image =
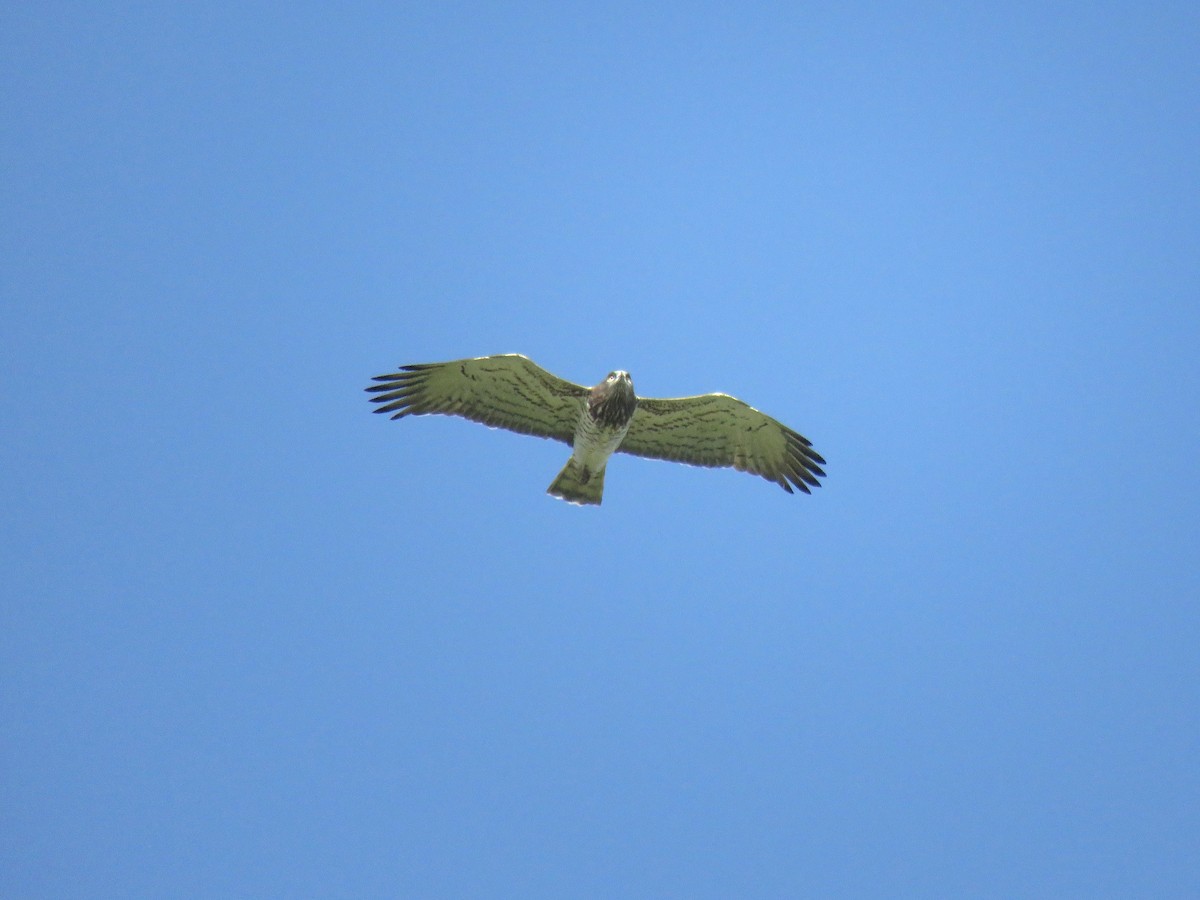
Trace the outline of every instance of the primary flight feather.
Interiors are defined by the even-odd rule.
[[[761,476],[791,493],[795,487],[808,494],[824,475],[824,460],[803,436],[738,399],[719,393],[668,399],[637,398],[629,373],[616,370],[590,389],[554,376],[522,355],[511,354],[401,367],[398,372],[374,377],[376,384],[369,387],[377,413],[390,413],[394,420],[408,415],[451,414],[520,433],[559,440],[574,447],[572,455],[547,492],[572,503],[599,505],[602,499],[606,464],[614,452],[712,467],[731,467]]]

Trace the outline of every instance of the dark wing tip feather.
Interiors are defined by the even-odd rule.
[[[789,473],[789,478],[793,484],[805,493],[811,493],[810,486],[815,487],[821,487],[820,482],[809,473],[803,470],[794,470]]]
[[[811,494],[810,487],[801,479],[793,477],[791,479],[791,483],[802,492],[806,494]]]
[[[810,487],[821,487],[820,478],[826,475],[820,464],[824,464],[825,460],[811,448],[811,442],[800,434],[785,427],[785,432],[787,439],[787,451],[785,462],[789,481],[805,493],[811,494]]]
[[[392,418],[399,418],[412,412],[412,403],[407,399],[401,400],[382,406],[377,407],[371,411],[377,414],[395,413]]]
[[[366,392],[379,395],[369,398],[372,403],[380,404],[372,412],[383,414],[392,413],[391,418],[396,419],[418,412],[419,395],[423,386],[424,378],[420,371],[431,367],[427,365],[404,366],[397,372],[372,377],[372,381],[379,382],[364,389]]]
[[[408,373],[395,373],[387,375],[374,376],[371,381],[380,382],[379,384],[370,385],[363,389],[367,392],[380,392],[395,389],[418,380]]]

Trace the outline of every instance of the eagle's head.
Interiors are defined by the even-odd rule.
[[[609,427],[622,428],[628,424],[636,410],[637,400],[632,380],[628,372],[619,370],[610,373],[606,379],[591,389],[588,397],[587,408],[593,419]]]

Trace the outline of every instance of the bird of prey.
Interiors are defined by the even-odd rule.
[[[825,462],[806,438],[740,400],[722,393],[667,399],[637,398],[629,373],[618,370],[590,389],[557,377],[523,355],[510,354],[400,367],[400,371],[372,378],[377,384],[368,387],[376,413],[391,413],[394,420],[408,415],[442,414],[459,416],[494,427],[561,441],[573,447],[571,458],[548,488],[549,494],[579,505],[600,505],[607,461],[614,452],[709,467],[728,467],[756,474],[793,493],[793,486],[808,494],[825,474],[820,467]]]

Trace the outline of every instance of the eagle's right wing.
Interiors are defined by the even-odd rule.
[[[370,399],[379,404],[374,413],[392,413],[393,420],[408,415],[443,414],[459,416],[491,426],[571,443],[578,423],[587,389],[552,375],[522,355],[509,354],[432,364],[409,365],[392,374],[376,376],[373,380],[381,383],[365,389],[378,395]]]

